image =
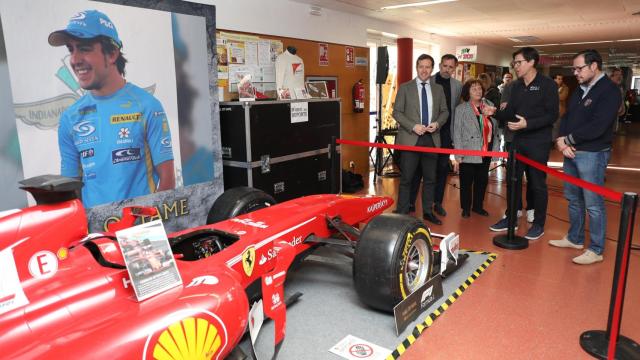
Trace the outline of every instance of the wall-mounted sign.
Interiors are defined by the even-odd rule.
[[[319,43],[319,65],[322,66],[328,66],[329,64],[328,52],[329,50],[329,45],[325,43]]]
[[[457,46],[456,49],[456,56],[458,60],[458,61],[462,61],[473,62],[477,60],[477,45],[471,45],[467,46]]]
[[[356,57],[355,60],[355,65],[358,66],[365,66],[365,68],[368,64],[368,59],[365,57]]]
[[[345,49],[345,63],[347,67],[353,67],[355,62],[354,47],[348,46],[346,46]]]

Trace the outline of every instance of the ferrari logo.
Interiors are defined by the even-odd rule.
[[[252,272],[254,268],[255,260],[256,259],[255,248],[251,245],[242,255],[242,263],[244,271],[247,276],[251,276]]]

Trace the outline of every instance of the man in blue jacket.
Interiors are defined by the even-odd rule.
[[[567,174],[598,185],[603,185],[606,167],[610,156],[613,136],[613,125],[617,118],[617,113],[622,97],[617,87],[602,71],[602,58],[596,50],[589,49],[577,53],[573,59],[573,71],[580,86],[572,95],[566,113],[561,120],[559,136],[556,141],[556,146],[564,155],[563,171]],[[570,224],[568,233],[562,240],[550,240],[549,244],[557,247],[583,249],[584,237],[585,211],[588,215],[591,238],[589,248],[581,255],[572,259],[574,263],[585,265],[602,261],[606,227],[606,211],[603,197],[593,192],[569,183],[564,183],[564,194],[569,203],[569,216]]]

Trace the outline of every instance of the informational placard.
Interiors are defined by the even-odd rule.
[[[0,252],[0,269],[2,269],[2,276],[0,276],[0,314],[7,312],[28,304],[29,302],[22,287],[17,271],[12,248],[6,248]]]
[[[291,123],[295,123],[308,122],[308,102],[295,102],[291,104]]]
[[[138,302],[182,284],[181,278],[178,270],[161,219],[115,232]]]
[[[346,46],[345,49],[345,63],[346,67],[353,67],[355,62],[355,52],[354,47],[350,46]]]
[[[359,360],[363,359],[374,360],[383,360],[392,352],[390,350],[352,335],[348,335],[329,350],[332,353],[346,359],[353,360]]]
[[[443,296],[442,282],[442,278],[440,275],[436,275],[408,296],[394,307],[394,318],[396,326],[397,335],[399,335],[412,321],[416,319],[418,315],[428,308],[436,301]]]
[[[319,43],[319,65],[322,66],[328,66],[329,64],[329,45],[325,43]]]
[[[218,65],[218,86],[226,89],[223,95],[223,100],[230,100],[234,98],[230,93],[237,93],[240,101],[253,98],[239,93],[242,88],[239,89],[240,80],[237,75],[238,72],[249,72],[251,76],[252,90],[255,98],[277,98],[276,87],[275,61],[278,55],[283,52],[283,44],[281,40],[264,39],[254,35],[247,35],[220,31],[217,35],[219,60]],[[225,56],[224,63],[220,63],[222,54]]]

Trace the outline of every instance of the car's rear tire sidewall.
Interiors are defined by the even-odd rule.
[[[211,224],[228,219],[257,210],[276,204],[275,198],[261,190],[249,187],[238,187],[227,190],[217,198],[209,211],[207,218],[207,224]]]
[[[410,216],[395,214],[383,214],[371,220],[363,230],[356,246],[354,261],[354,286],[362,302],[373,308],[390,312],[396,304],[406,297],[430,278],[433,264],[433,255],[431,239],[428,228],[419,220]]]

